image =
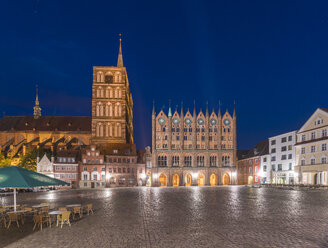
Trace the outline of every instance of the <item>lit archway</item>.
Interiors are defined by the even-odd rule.
[[[185,186],[191,186],[192,184],[192,176],[189,174],[188,173],[185,177]]]
[[[253,183],[253,176],[249,176],[248,179],[248,185],[252,185]]]
[[[146,179],[146,185],[147,187],[151,187],[151,173],[148,173]]]
[[[215,174],[211,174],[210,179],[210,185],[212,186],[216,186],[218,182],[217,177]]]
[[[199,174],[198,179],[198,186],[204,186],[205,184],[205,176],[203,174]]]
[[[167,178],[165,174],[161,174],[159,178],[159,186],[162,187],[166,187],[167,185]]]
[[[179,175],[178,174],[174,174],[173,176],[172,183],[174,187],[180,186],[179,185]]]
[[[227,173],[223,175],[223,185],[229,185],[230,183],[230,178],[228,174]]]

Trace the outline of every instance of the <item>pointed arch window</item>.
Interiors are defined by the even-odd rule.
[[[204,167],[204,156],[197,156],[197,166],[200,167]]]
[[[192,163],[192,157],[190,156],[185,156],[184,159],[184,166],[187,167],[191,167]]]
[[[167,165],[167,157],[165,156],[158,156],[157,161],[158,166],[161,167],[166,167]]]
[[[210,166],[212,167],[216,167],[217,165],[217,157],[215,156],[210,156]]]
[[[230,156],[223,156],[222,159],[222,165],[225,166],[229,166],[230,164]]]
[[[179,156],[173,156],[172,159],[172,166],[174,167],[178,167],[179,165]]]

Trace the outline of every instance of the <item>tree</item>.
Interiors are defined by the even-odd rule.
[[[20,159],[20,163],[18,165],[19,167],[34,171],[36,171],[37,163],[37,149],[32,149],[34,150],[27,151],[25,155],[23,155]]]
[[[4,168],[10,166],[11,166],[11,159],[7,158],[5,158],[4,154],[0,153],[0,168]]]

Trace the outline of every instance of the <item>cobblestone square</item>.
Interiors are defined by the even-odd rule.
[[[252,188],[241,186],[231,186],[227,187],[190,187],[168,188],[122,188],[95,190],[76,190],[34,193],[23,193],[18,195],[18,204],[25,204],[29,206],[46,201],[58,207],[76,203],[93,203],[95,211],[94,215],[85,216],[80,220],[73,222],[71,227],[65,226],[61,229],[54,227],[50,228],[46,227],[43,231],[32,231],[32,223],[26,223],[20,230],[14,225],[7,230],[0,226],[0,247],[172,247],[299,247],[328,247],[328,210],[328,192],[321,190],[287,190],[268,188]],[[0,205],[12,203],[12,195],[0,198]]]

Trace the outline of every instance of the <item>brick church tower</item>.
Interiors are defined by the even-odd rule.
[[[120,42],[117,66],[94,66],[93,69],[92,104],[92,144],[107,144],[112,143],[133,144],[133,102],[131,93],[129,87],[129,83],[126,69],[123,64],[122,48],[121,43],[121,37]]]

